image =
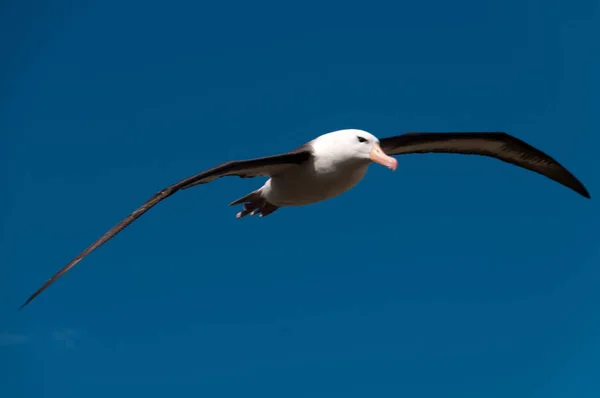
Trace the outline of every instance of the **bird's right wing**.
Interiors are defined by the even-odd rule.
[[[223,163],[213,168],[180,181],[158,192],[132,213],[108,231],[72,260],[49,279],[38,290],[34,292],[20,308],[24,307],[44,290],[78,263],[86,256],[112,238],[150,209],[163,200],[180,190],[189,188],[196,185],[206,183],[218,178],[229,176],[237,176],[245,178],[260,176],[271,176],[276,174],[288,167],[308,161],[312,155],[309,147],[305,145],[293,151],[277,155],[246,160],[239,160]]]

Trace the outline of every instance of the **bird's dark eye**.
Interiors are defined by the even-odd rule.
[[[358,141],[361,143],[367,142],[368,140],[366,138],[359,136],[357,136]]]

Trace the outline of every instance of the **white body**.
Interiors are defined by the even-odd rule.
[[[378,139],[370,133],[360,130],[348,129],[337,131],[322,135],[309,143],[314,155],[311,161],[299,166],[291,167],[280,174],[272,177],[260,189],[261,195],[270,203],[276,206],[301,206],[329,199],[344,193],[356,185],[364,176],[371,161],[369,154],[374,145],[379,143]],[[360,143],[357,139],[358,135],[368,141]]]
[[[333,132],[320,136],[306,144],[312,155],[309,160],[300,164],[290,165],[270,174],[271,178],[259,189],[231,203],[230,205],[245,203],[243,209],[235,217],[241,218],[247,215],[260,214],[261,217],[270,214],[279,207],[302,206],[326,200],[337,196],[351,189],[364,177],[369,166],[373,161],[395,170],[397,163],[395,159],[383,153],[379,145],[379,140],[371,134],[362,130],[348,129]]]
[[[299,167],[295,167],[277,176],[270,178],[260,189],[261,194],[268,202],[279,207],[288,206],[301,206],[329,199],[339,195],[354,187],[364,176],[368,167],[368,162],[355,162],[355,164],[342,167],[334,164],[324,167],[316,162],[310,162]]]

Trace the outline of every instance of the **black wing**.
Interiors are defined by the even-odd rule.
[[[479,155],[492,157],[541,174],[575,191],[585,197],[590,199],[590,194],[581,182],[565,168],[550,156],[526,143],[504,132],[450,132],[446,133],[428,132],[410,133],[380,139],[380,145],[383,151],[389,155],[397,155],[419,153],[454,153],[472,155]]]
[[[261,176],[271,176],[291,165],[300,164],[308,160],[312,155],[309,146],[302,146],[295,150],[284,154],[246,160],[226,162],[213,168],[180,181],[162,190],[154,195],[141,206],[98,239],[61,269],[27,299],[20,309],[24,307],[44,290],[78,263],[86,256],[112,238],[138,218],[161,201],[180,190],[189,188],[196,185],[206,183],[218,178],[228,176],[252,177]]]

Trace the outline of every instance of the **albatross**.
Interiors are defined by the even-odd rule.
[[[394,155],[437,153],[448,153],[485,156],[497,159],[540,174],[573,190],[586,198],[590,198],[588,191],[578,179],[552,157],[513,136],[503,132],[412,132],[380,139],[368,132],[356,129],[345,129],[324,134],[291,151],[275,155],[245,160],[235,160],[226,162],[177,182],[153,195],[140,207],[117,224],[73,259],[49,279],[26,300],[21,309],[94,250],[105,243],[157,204],[177,192],[227,176],[247,178],[262,176],[269,178],[260,188],[230,203],[230,206],[243,205],[242,210],[236,214],[237,219],[249,215],[268,216],[282,207],[303,206],[333,198],[351,189],[362,179],[371,163],[376,163],[395,171],[398,163]]]

